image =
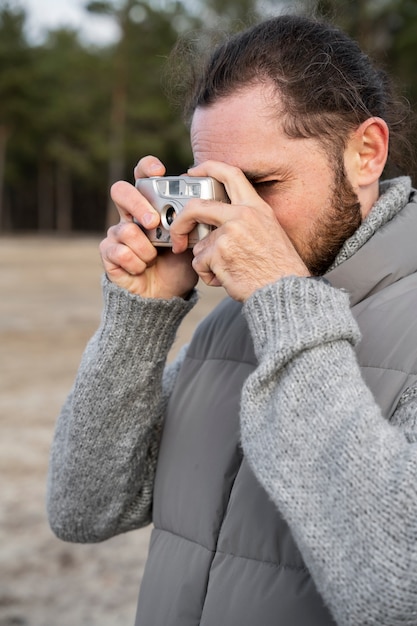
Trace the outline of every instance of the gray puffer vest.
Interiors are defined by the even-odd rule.
[[[169,405],[160,453],[154,493],[153,530],[148,560],[141,588],[136,626],[325,626],[334,623],[305,566],[290,530],[250,470],[239,445],[239,407],[242,384],[257,365],[251,339],[239,303],[226,299],[199,327],[190,346]],[[409,204],[398,216],[381,229],[352,257],[327,275],[333,285],[347,289],[352,294],[352,309],[365,337],[358,347],[358,357],[365,378],[387,418],[391,417],[403,390],[417,381],[415,349],[410,357],[410,343],[417,341],[417,316],[410,303],[417,289],[416,260],[417,204]]]

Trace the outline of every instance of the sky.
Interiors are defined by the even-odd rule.
[[[12,0],[11,5],[18,7],[22,7],[28,14],[27,27],[28,35],[32,41],[39,42],[43,37],[45,31],[63,26],[74,28],[78,30],[83,41],[95,44],[106,44],[115,40],[117,36],[117,28],[113,20],[108,17],[90,14],[83,8],[88,0]]]

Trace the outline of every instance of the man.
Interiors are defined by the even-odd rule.
[[[237,35],[214,51],[188,102],[194,163],[190,176],[212,176],[225,185],[231,204],[192,199],[171,226],[173,250],[160,255],[133,220],[148,228],[157,226],[160,217],[135,187],[120,181],[111,190],[121,217],[102,244],[105,304],[102,325],[86,349],[74,387],[59,418],[51,456],[48,505],[51,526],[60,538],[72,541],[99,541],[153,521],[154,528],[138,606],[136,625],[356,625],[417,624],[417,397],[416,250],[417,206],[409,178],[402,177],[381,183],[391,132],[394,152],[397,112],[387,82],[350,39],[331,26],[303,18],[287,16],[269,20]],[[172,365],[164,366],[179,323],[194,304],[196,279],[224,288],[229,296],[198,328],[193,339]],[[154,156],[139,161],[136,177],[165,174],[164,166]],[[187,236],[201,222],[216,228],[188,251]]]

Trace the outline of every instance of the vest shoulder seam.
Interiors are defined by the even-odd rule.
[[[202,358],[191,355],[187,352],[186,359],[187,359],[199,362],[228,362],[242,364],[242,365],[257,366],[257,362],[247,361],[249,360],[244,360],[236,358],[224,357],[210,357],[206,358],[202,357]]]
[[[388,372],[389,371],[395,372],[403,374],[407,376],[417,376],[417,372],[410,371],[406,371],[398,368],[390,367],[385,367],[374,365],[368,365],[360,364],[361,369],[370,369],[384,371]]]
[[[237,555],[233,553],[220,550],[217,550],[217,553],[237,559],[249,561],[253,561],[259,563],[278,569],[293,571],[303,573],[308,573],[308,570],[306,566],[302,566],[292,565],[284,563],[279,563],[274,561],[270,561],[258,558],[242,555]]]
[[[254,557],[242,555],[238,555],[232,552],[216,549],[212,549],[205,545],[193,539],[187,537],[168,529],[155,526],[156,531],[169,534],[206,550],[214,556],[217,554],[247,561],[251,561],[279,569],[305,573],[309,573],[307,567],[300,565],[300,566],[283,563],[279,563],[275,561],[270,561]]]

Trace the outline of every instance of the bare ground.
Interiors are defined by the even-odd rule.
[[[0,507],[0,626],[131,626],[134,621],[137,597],[148,546],[149,528],[129,533],[96,545],[78,545],[61,542],[50,532],[45,513],[45,484],[49,450],[56,417],[74,378],[84,346],[99,322],[101,307],[100,279],[102,271],[98,251],[98,238],[23,237],[0,238],[0,474],[1,478]],[[196,324],[223,295],[222,290],[202,287],[202,299],[181,328],[176,347],[188,340]]]

